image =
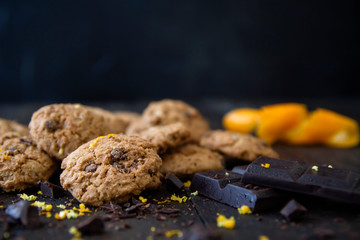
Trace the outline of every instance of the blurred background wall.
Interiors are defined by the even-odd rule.
[[[191,99],[207,97],[228,98],[286,97],[359,97],[359,89],[355,86],[360,77],[360,40],[360,1],[266,1],[254,0],[220,1],[216,0],[198,1],[187,0],[179,1],[120,0],[98,1],[58,1],[0,0],[0,58],[1,102],[47,101],[122,100],[145,98],[162,98],[166,97]]]

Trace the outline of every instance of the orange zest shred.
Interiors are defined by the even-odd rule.
[[[239,213],[239,214],[244,215],[252,214],[252,212],[249,206],[245,205],[242,205],[241,207],[237,209]]]
[[[98,137],[90,144],[89,148],[91,149],[98,143],[99,139],[104,138],[104,136],[100,136]]]
[[[184,183],[184,187],[190,188],[189,187],[191,186],[191,182],[189,179],[188,181]]]
[[[268,163],[264,163],[266,164],[261,164],[261,167],[265,168],[269,168],[270,166],[270,164]]]
[[[173,236],[178,236],[176,237],[181,238],[183,235],[182,231],[181,231],[177,229],[173,229],[175,230],[170,230],[165,232],[165,236],[168,238],[172,237]]]
[[[231,218],[226,218],[224,215],[218,214],[217,221],[217,227],[223,227],[229,229],[233,229],[235,226],[235,220],[233,216],[229,217]]]
[[[178,201],[179,203],[183,203],[184,201],[184,204],[187,200],[187,196],[180,197],[175,195],[174,193],[171,197],[171,200],[174,201]]]

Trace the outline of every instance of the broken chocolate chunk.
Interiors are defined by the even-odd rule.
[[[179,190],[184,189],[184,185],[182,181],[175,175],[173,174],[168,174],[165,176],[166,184],[167,182],[167,187],[171,188],[169,189]]]
[[[45,126],[48,130],[52,132],[56,130],[57,128],[58,130],[59,124],[56,120],[52,119],[47,119],[45,122]]]
[[[94,215],[85,220],[80,222],[76,225],[76,227],[82,234],[87,235],[100,234],[104,232],[104,228],[105,228],[104,222],[102,218],[98,216]]]
[[[226,170],[214,170],[205,172],[197,173],[193,176],[191,187],[191,191],[198,191],[198,193],[210,198],[221,202],[237,208],[241,207],[242,205],[246,205],[253,211],[257,211],[279,206],[280,206],[286,202],[288,198],[284,194],[279,191],[274,190],[270,188],[254,186],[254,185],[245,184],[241,183],[242,175]]]
[[[309,164],[300,164],[299,162],[266,157],[263,156],[258,158],[250,164],[248,166],[243,176],[242,181],[245,184],[249,183],[288,191],[301,193],[335,200],[358,204],[360,203],[360,174],[356,172],[342,169],[308,165]],[[268,168],[262,166],[268,164]]]
[[[20,201],[8,206],[5,211],[7,215],[11,217],[12,219],[17,220],[23,225],[31,229],[39,227],[41,224],[38,211],[36,207],[31,206],[30,202],[24,200],[20,200]]]
[[[213,228],[206,228],[197,224],[197,225],[192,226],[184,235],[182,239],[191,240],[221,240],[222,238],[219,232],[217,231]]]
[[[295,200],[293,199],[286,204],[284,208],[282,208],[280,212],[287,220],[292,221],[296,221],[300,219],[307,211],[307,209],[302,205]]]
[[[97,168],[97,165],[95,164],[90,164],[92,165],[89,165],[85,168],[85,172],[95,172]]]
[[[40,184],[40,189],[45,197],[46,196],[53,198],[57,198],[62,197],[65,195],[65,190],[61,187],[57,185],[51,183],[47,181],[46,181],[38,183]]]

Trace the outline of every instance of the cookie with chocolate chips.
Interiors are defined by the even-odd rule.
[[[251,135],[236,133],[228,131],[222,130],[214,130],[207,133],[202,137],[199,144],[205,147],[219,152],[229,157],[236,158],[248,161],[252,161],[261,156],[265,156],[269,157],[278,158],[279,156],[275,151],[262,140]]]
[[[54,162],[47,154],[36,148],[36,146],[26,137],[18,137],[18,134],[12,132],[6,133],[0,136],[0,186],[4,191],[21,190],[30,187],[36,186],[38,181],[47,181],[56,168]]]
[[[125,125],[125,129],[126,128],[132,123],[136,121],[141,118],[141,115],[139,113],[128,111],[118,111],[114,112],[115,116],[119,119],[122,119]]]
[[[29,127],[31,138],[35,141],[39,148],[46,152],[51,156],[61,160],[81,145],[94,138],[111,133],[121,133],[125,131],[127,124],[122,118],[119,118],[114,114],[99,108],[85,106],[78,104],[54,104],[52,105],[44,106],[33,114]]]
[[[163,153],[169,148],[177,147],[186,143],[190,141],[190,137],[191,133],[181,122],[176,122],[178,123],[174,123],[162,126],[155,126],[140,132],[140,133],[134,135],[138,136],[149,141],[157,147],[159,153]]]
[[[171,149],[166,153],[162,156],[163,162],[161,172],[165,174],[174,174],[181,178],[185,177],[189,177],[198,172],[222,169],[224,168],[223,163],[223,157],[218,153],[197,145],[195,144],[187,144],[185,145]]]
[[[29,135],[29,131],[27,127],[23,125],[16,122],[0,118],[0,135],[1,135],[8,132],[13,132],[18,134],[18,136],[25,136]]]
[[[162,126],[167,125],[173,123],[180,122],[187,128],[188,128],[191,134],[190,137],[191,141],[197,142],[203,134],[209,130],[209,125],[208,123],[199,112],[198,110],[183,101],[166,99],[161,101],[155,102],[151,102],[148,106],[144,111],[140,120],[135,121],[134,123],[130,124],[127,130],[127,134],[132,134],[140,132],[153,126]]]
[[[100,206],[107,202],[112,201],[124,202],[134,195],[138,195],[144,190],[150,188],[156,188],[161,184],[160,179],[161,175],[159,171],[162,163],[161,159],[157,153],[155,147],[149,142],[141,138],[134,136],[119,135],[110,134],[107,136],[99,137],[81,146],[62,161],[62,166],[63,171],[60,177],[61,183],[64,189],[69,190],[75,198],[82,202],[96,206]]]

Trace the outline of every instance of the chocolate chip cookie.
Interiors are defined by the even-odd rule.
[[[135,136],[128,136],[121,134],[116,135],[110,134],[107,136],[99,137],[81,146],[62,161],[62,169],[64,169],[60,177],[61,183],[64,189],[69,190],[75,198],[81,202],[93,205],[98,206],[110,201],[126,202],[131,196],[140,194],[144,189],[151,188],[155,188],[161,184],[160,179],[161,175],[159,171],[162,163],[161,159],[157,153],[155,148],[150,142]]]
[[[114,114],[117,118],[122,120],[123,121],[125,125],[125,130],[132,122],[136,121],[141,118],[141,115],[139,113],[127,111],[116,111],[118,112],[114,112]]]
[[[36,186],[38,181],[47,181],[56,168],[54,162],[48,155],[36,148],[36,146],[30,141],[28,137],[18,137],[18,134],[9,132],[11,133],[6,133],[0,136],[0,186],[4,191],[21,190],[29,187]]]
[[[195,142],[199,141],[200,137],[207,131],[209,130],[209,124],[195,108],[186,103],[182,101],[176,100],[165,99],[165,100],[150,103],[143,113],[141,119],[131,124],[127,130],[127,134],[132,134],[146,129],[152,126],[161,126],[173,123],[180,122],[184,124],[188,128],[191,133],[190,139]]]
[[[190,141],[190,131],[180,122],[169,124],[168,125],[151,127],[135,135],[140,137],[149,141],[157,147],[159,153],[163,153],[169,148],[177,147],[186,143]]]
[[[215,130],[207,133],[202,137],[199,144],[209,149],[218,151],[230,157],[237,158],[248,161],[252,161],[260,156],[264,156],[276,158],[280,156],[262,140],[251,135],[236,133],[228,131],[220,130]]]
[[[125,131],[126,127],[126,123],[120,118],[118,118],[112,113],[99,108],[85,106],[78,104],[54,104],[52,105],[44,106],[33,114],[31,121],[29,125],[30,133],[31,138],[35,141],[39,148],[46,152],[51,156],[60,160],[64,158],[73,151],[86,142],[101,135],[105,135],[111,133],[121,133]]]
[[[170,173],[174,174],[181,178],[185,177],[189,177],[198,172],[220,169],[224,169],[223,162],[223,157],[218,153],[197,145],[195,144],[187,144],[170,150],[162,156],[163,162],[161,172],[165,174]]]
[[[25,136],[29,135],[29,131],[27,127],[23,125],[16,122],[0,118],[0,135],[1,135],[8,132],[14,132],[18,134],[20,136]]]

